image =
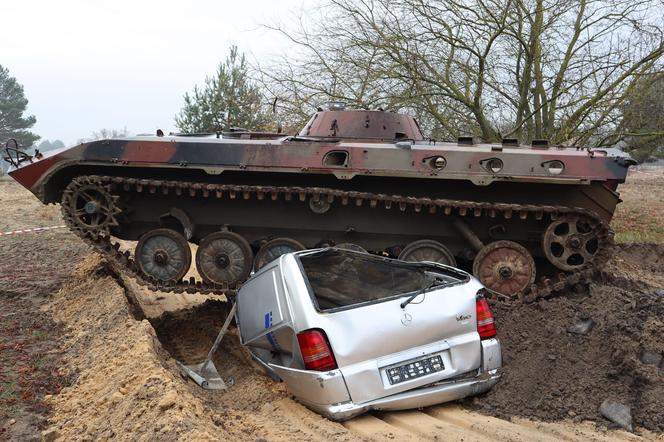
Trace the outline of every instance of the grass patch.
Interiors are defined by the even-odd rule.
[[[14,399],[18,397],[17,386],[16,382],[0,382],[0,400],[9,400]]]
[[[618,189],[624,202],[619,204],[611,224],[616,233],[616,241],[622,243],[664,243],[664,176],[659,172],[651,174],[634,173],[629,175],[625,184],[621,185]]]
[[[664,244],[664,232],[645,232],[629,231],[627,232],[622,232],[616,233],[615,239],[617,243],[653,243]]]

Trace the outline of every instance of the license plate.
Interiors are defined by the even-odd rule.
[[[437,355],[412,362],[399,366],[393,367],[386,369],[387,377],[391,385],[393,385],[413,379],[419,378],[429,374],[439,372],[445,369],[441,356]]]

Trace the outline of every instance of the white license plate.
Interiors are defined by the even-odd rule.
[[[386,370],[387,377],[391,385],[422,377],[434,373],[442,371],[445,369],[442,359],[440,355],[436,355],[415,361],[399,366],[388,368]]]

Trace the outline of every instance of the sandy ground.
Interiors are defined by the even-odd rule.
[[[661,245],[624,245],[606,269],[602,278],[582,293],[530,305],[494,306],[505,351],[506,379],[487,395],[458,403],[399,413],[372,413],[339,425],[322,418],[298,404],[285,389],[251,366],[232,332],[214,361],[224,376],[235,381],[226,392],[206,392],[180,375],[174,360],[192,363],[202,360],[229,308],[222,297],[211,299],[198,295],[176,295],[150,292],[116,275],[107,265],[65,230],[0,238],[0,440],[86,440],[115,438],[122,440],[472,440],[662,440],[662,372],[641,362],[644,351],[663,353],[661,335],[662,304],[653,297],[653,288],[664,287]],[[0,231],[61,224],[58,206],[44,207],[15,184],[0,179]],[[598,416],[596,404],[608,396],[632,405],[638,434],[626,433]],[[633,215],[643,208],[636,204],[615,219],[630,234],[646,231],[649,223],[662,224],[655,212],[656,221]],[[586,315],[598,323],[587,337],[570,336],[565,327]],[[624,194],[640,195],[640,190],[625,186]],[[662,195],[663,186],[657,185],[648,194]],[[19,340],[22,347],[6,351]]]

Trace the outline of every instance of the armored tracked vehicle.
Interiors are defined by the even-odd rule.
[[[70,229],[140,281],[158,290],[213,292],[236,289],[250,274],[281,254],[307,248],[337,246],[412,261],[433,261],[469,269],[490,289],[501,294],[539,297],[584,280],[610,255],[613,236],[608,224],[620,199],[616,187],[625,180],[632,158],[618,150],[552,146],[542,139],[525,146],[510,138],[490,145],[465,137],[451,143],[424,138],[415,118],[391,112],[335,108],[317,111],[298,135],[249,132],[241,129],[215,134],[130,137],[89,142],[67,149],[29,156],[9,142],[5,152],[14,169],[9,174],[45,203],[60,203],[65,221]],[[194,260],[202,280],[183,280]],[[123,251],[116,239],[137,241],[134,251]],[[194,257],[189,243],[197,244]]]

